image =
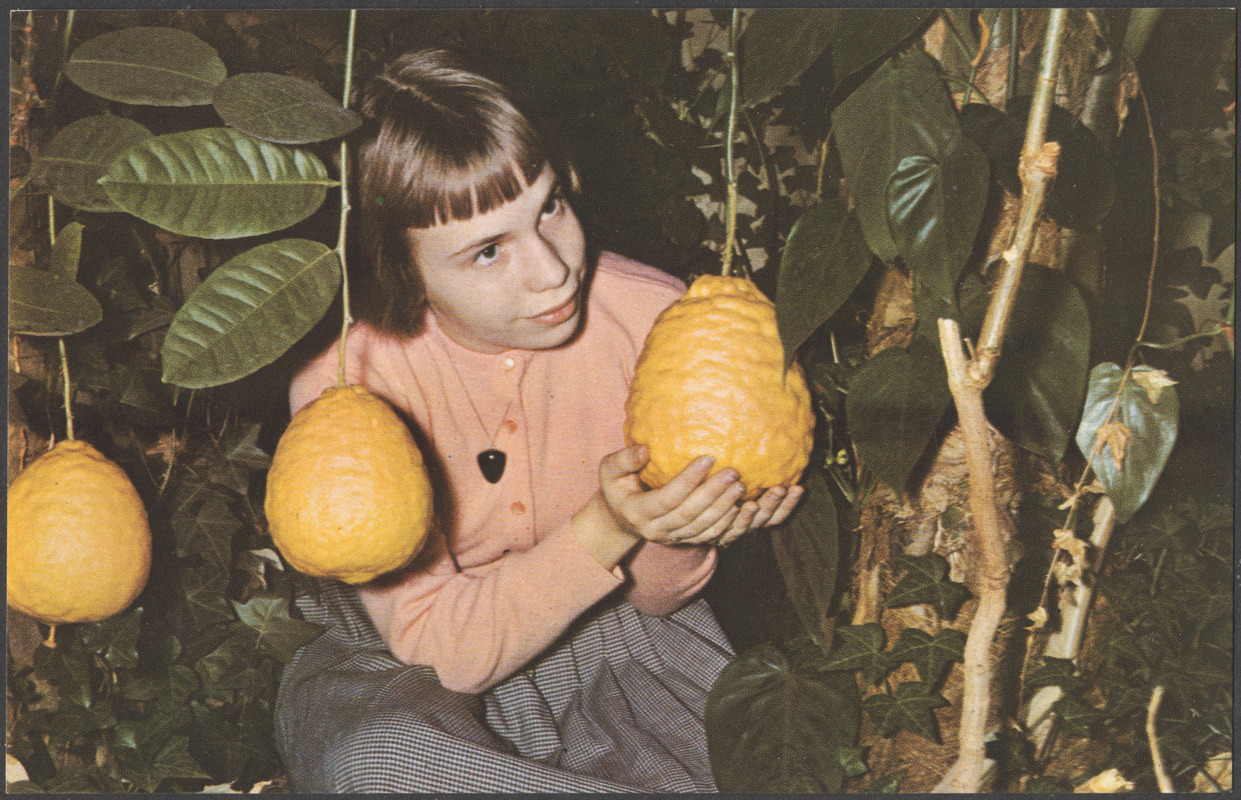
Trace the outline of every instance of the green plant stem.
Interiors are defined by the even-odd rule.
[[[739,88],[739,68],[736,51],[737,41],[737,30],[740,10],[734,7],[730,20],[729,29],[729,46],[724,58],[729,66],[730,105],[727,127],[725,163],[727,186],[726,221],[726,233],[721,274],[726,277],[731,275],[733,253],[736,238],[737,194],[733,148],[736,125]]]
[[[342,138],[339,151],[341,200],[338,239],[336,251],[341,268],[342,306],[342,324],[338,350],[338,386],[343,387],[347,385],[346,370],[346,345],[349,328],[352,322],[350,306],[349,285],[346,264],[346,225],[350,208],[348,196],[348,148],[346,140]],[[348,108],[350,100],[352,76],[352,66],[356,29],[357,9],[350,9],[349,24],[345,60],[345,70],[342,103],[343,107]]]
[[[1054,174],[1059,147],[1045,142],[1047,122],[1053,100],[1059,61],[1059,53],[1067,11],[1063,9],[1051,9],[1049,16],[1039,77],[1029,116],[1021,158],[1022,201],[1018,223],[1011,245],[1005,252],[999,278],[985,317],[977,348],[977,355],[968,365],[975,378],[985,385],[990,382],[1001,348],[1026,260],[1034,242],[1034,229],[1040,217],[1046,188]]]
[[[63,378],[63,388],[64,406],[66,421],[66,439],[71,440],[75,439],[71,406],[71,382],[66,348],[63,337],[57,337],[58,349],[61,362],[61,367]],[[48,198],[49,226],[49,236],[50,244],[54,249],[56,237],[55,232],[54,198],[49,193]]]
[[[1015,94],[1020,52],[1019,39],[1019,9],[1015,7],[1010,10],[1010,28],[1009,59],[1005,90],[1005,109],[1008,109]]]

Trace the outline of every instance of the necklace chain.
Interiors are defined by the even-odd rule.
[[[480,413],[469,392],[465,382],[460,373],[450,352],[444,347],[448,362],[460,385],[484,435],[488,437],[488,429]],[[511,408],[513,400],[510,399],[503,412],[495,433],[490,435],[488,447],[492,449],[495,445],[495,441]]]

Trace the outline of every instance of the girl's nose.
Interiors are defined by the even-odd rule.
[[[536,233],[532,238],[532,244],[529,255],[527,278],[529,288],[533,291],[541,291],[557,288],[565,283],[570,274],[570,269],[562,257],[554,240],[540,233]]]

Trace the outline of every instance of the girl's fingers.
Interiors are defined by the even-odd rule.
[[[697,543],[701,540],[710,540],[727,528],[726,520],[731,521],[737,508],[737,501],[744,495],[744,486],[738,481],[732,480],[723,491],[715,496],[714,500],[690,522],[676,527],[673,531],[679,541],[689,543]],[[713,484],[715,480],[715,476],[696,492],[709,489],[714,492]],[[686,509],[695,498],[693,494],[681,508]],[[705,493],[704,497],[711,496]]]
[[[639,472],[649,459],[649,448],[644,445],[635,445],[617,451],[606,456],[601,460],[599,470],[601,484],[609,483]]]
[[[787,489],[782,486],[769,488],[758,500],[758,510],[751,524],[752,529],[763,527],[769,524],[781,502],[787,493]]]
[[[664,530],[671,531],[689,524],[711,504],[737,477],[736,470],[722,470],[707,479],[715,460],[712,456],[700,456],[661,488],[645,492],[639,500],[638,507],[644,516],[658,523]]]
[[[767,526],[778,525],[785,521],[791,513],[804,493],[804,488],[798,484],[788,488],[788,491],[774,511],[770,518],[766,523]]]
[[[740,506],[733,504],[720,518],[699,534],[680,540],[681,544],[693,545],[714,544],[731,529],[741,510]]]

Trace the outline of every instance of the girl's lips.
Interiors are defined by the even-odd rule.
[[[534,322],[550,326],[560,324],[568,320],[576,313],[578,296],[575,292],[566,302],[547,311],[539,315],[529,318]]]

